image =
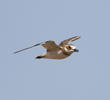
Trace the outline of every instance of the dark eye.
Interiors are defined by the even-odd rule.
[[[71,49],[71,46],[68,46],[68,49]]]

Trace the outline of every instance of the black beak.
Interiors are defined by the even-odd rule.
[[[79,50],[78,49],[74,49],[74,52],[79,52]]]

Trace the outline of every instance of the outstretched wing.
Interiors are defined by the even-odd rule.
[[[42,44],[43,43],[40,43],[33,45],[29,47],[16,51],[13,53],[15,54],[20,52],[31,48]]]
[[[80,38],[79,36],[75,36],[75,37],[70,38],[63,41],[59,44],[59,46],[63,46],[67,44],[72,41],[74,41]]]
[[[47,51],[50,50],[55,50],[61,48],[53,41],[47,41],[45,42],[39,43],[26,48],[19,50],[14,52],[14,54],[18,53],[31,48],[34,47],[39,46],[37,45],[42,45],[43,47],[47,49]]]
[[[61,48],[53,41],[51,40],[49,41],[45,41],[47,42],[42,43],[42,46],[47,49],[47,51],[53,50],[57,50]]]

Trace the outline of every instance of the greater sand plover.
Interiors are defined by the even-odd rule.
[[[45,42],[39,43],[29,47],[23,49],[18,51],[14,52],[15,54],[20,52],[31,48],[39,45],[43,46],[46,50],[46,53],[42,55],[36,57],[36,59],[46,58],[51,59],[63,59],[69,56],[74,52],[78,52],[79,50],[75,48],[77,47],[71,44],[69,44],[69,42],[74,41],[80,38],[79,36],[75,36],[75,37],[70,38],[63,41],[59,44],[58,45],[52,40],[47,41]]]

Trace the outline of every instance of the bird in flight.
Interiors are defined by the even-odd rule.
[[[59,44],[58,45],[52,40],[51,40],[44,42],[39,43],[31,46],[15,52],[13,53],[15,54],[25,50],[29,49],[33,47],[35,47],[39,45],[43,46],[46,50],[46,53],[36,57],[36,59],[46,58],[49,59],[63,59],[70,56],[73,52],[79,52],[79,50],[75,48],[77,47],[72,44],[69,43],[73,41],[74,41],[80,38],[79,36],[74,36],[74,37],[67,39],[63,41]]]

